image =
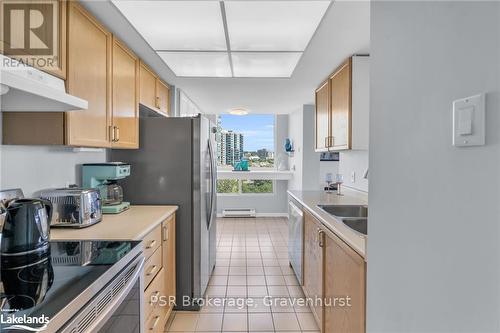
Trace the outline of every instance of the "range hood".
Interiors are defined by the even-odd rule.
[[[66,93],[64,81],[56,77],[24,64],[16,60],[0,55],[0,110],[14,112],[50,112],[73,111],[80,110],[88,108],[88,102],[82,99]]]

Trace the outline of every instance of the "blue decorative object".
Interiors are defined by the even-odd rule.
[[[247,159],[242,159],[242,160],[234,164],[233,171],[247,171],[249,170],[249,166],[248,161]]]
[[[293,151],[293,146],[291,140],[288,138],[286,138],[285,141],[285,146],[284,144],[285,152],[293,152],[294,150]]]

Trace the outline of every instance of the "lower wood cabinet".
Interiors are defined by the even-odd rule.
[[[304,238],[304,280],[303,289],[306,297],[315,299],[319,298],[323,300],[323,306],[310,306],[321,332],[326,333],[360,333],[365,332],[366,308],[366,262],[361,256],[336,235],[326,228],[315,218],[309,212],[305,211]]]
[[[305,212],[304,233],[304,269],[303,286],[304,294],[309,298],[314,299],[323,298],[323,250],[320,243],[321,224],[312,216],[309,213]],[[318,324],[321,325],[323,318],[323,310],[321,304],[317,303],[310,307]]]
[[[145,325],[144,332],[163,332],[166,324],[173,308],[173,303],[170,303],[175,296],[176,288],[175,283],[175,215],[172,215],[143,238],[143,253],[145,257],[144,276],[144,309]]]

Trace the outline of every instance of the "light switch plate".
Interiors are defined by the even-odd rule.
[[[485,144],[485,94],[479,94],[477,95],[457,100],[453,102],[453,145],[458,147],[469,146],[477,146]]]

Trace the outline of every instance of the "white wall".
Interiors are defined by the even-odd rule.
[[[290,168],[294,173],[293,178],[289,183],[289,189],[296,190],[316,190],[320,189],[320,170],[319,153],[314,152],[314,133],[315,109],[314,105],[304,105],[302,110],[290,114],[288,126],[289,136],[293,143],[295,151],[289,158],[289,164]]]
[[[368,250],[367,332],[500,332],[500,326],[500,107],[500,2],[421,2],[373,1],[371,8],[371,51],[372,63],[371,80],[370,165],[370,214]],[[452,100],[487,91],[486,146],[458,149],[452,146]]]
[[[368,166],[369,159],[368,158],[369,155],[367,150],[349,150],[351,151],[341,152],[340,154],[339,169],[339,173],[344,176],[344,185],[361,191],[368,192],[368,180],[363,178],[363,176]],[[354,183],[351,178],[352,172],[354,172]]]
[[[80,165],[83,163],[106,162],[106,154],[104,150],[97,152],[73,152],[72,148],[63,147],[35,146],[0,146],[1,156],[1,189],[18,188],[22,188],[25,196],[29,196],[34,192],[41,189],[55,187],[63,187],[69,184],[80,184]]]

